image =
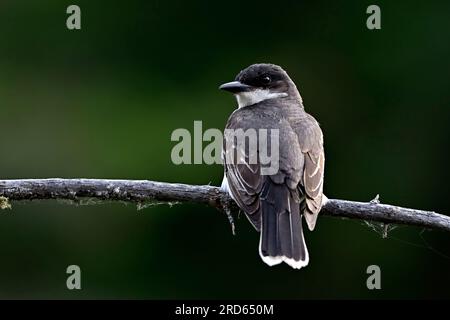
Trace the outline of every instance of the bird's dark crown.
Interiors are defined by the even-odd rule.
[[[253,64],[239,72],[235,79],[235,80],[247,85],[258,88],[271,88],[275,87],[280,86],[280,84],[289,82],[291,80],[287,74],[280,66],[272,64],[261,63],[259,64]]]

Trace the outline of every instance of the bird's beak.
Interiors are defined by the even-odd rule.
[[[238,81],[232,81],[234,82],[230,82],[222,84],[219,88],[219,89],[227,91],[232,93],[235,94],[242,92],[246,92],[251,90],[254,88],[253,87],[242,83]]]

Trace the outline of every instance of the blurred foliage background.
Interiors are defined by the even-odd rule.
[[[368,1],[162,1],[46,1],[1,0],[0,5],[0,179],[60,177],[125,178],[201,184],[220,184],[224,172],[220,165],[172,165],[170,133],[177,128],[193,128],[193,120],[203,120],[203,128],[222,128],[236,104],[231,95],[216,90],[219,84],[231,80],[239,70],[254,62],[270,62],[282,65],[298,85],[307,110],[319,120],[325,135],[327,161],[325,191],[329,197],[365,201],[380,193],[382,202],[448,213],[449,141],[450,2],[430,1],[377,1],[382,13],[382,30],[369,31],[366,27]],[[258,235],[242,216],[238,221],[236,238],[231,235],[227,219],[212,208],[199,205],[155,206],[138,212],[134,205],[108,204],[76,207],[51,201],[13,204],[13,210],[0,212],[0,298],[370,298],[450,298],[450,234],[411,227],[398,227],[385,239],[361,222],[320,217],[316,230],[306,235],[311,258],[309,267],[296,272],[285,265],[269,268],[258,258]],[[69,31],[66,27],[66,7],[72,3],[82,7],[82,31]],[[66,269],[69,264],[78,264],[82,271],[82,291],[66,290]],[[368,291],[366,268],[373,263],[382,267],[382,290]]]

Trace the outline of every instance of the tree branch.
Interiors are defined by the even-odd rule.
[[[185,202],[202,203],[226,211],[228,207],[237,211],[237,206],[229,196],[218,187],[206,185],[191,185],[175,183],[166,183],[141,180],[76,179],[75,179],[25,179],[21,180],[0,180],[0,208],[10,208],[9,200],[14,201],[51,199],[61,199],[78,201],[84,198],[90,198],[101,200],[132,202],[140,205],[153,202]],[[435,212],[404,208],[390,205],[379,204],[377,199],[370,202],[358,202],[343,200],[329,199],[322,208],[321,215],[357,219],[380,222],[387,224],[402,224],[442,230],[450,232],[450,217]]]

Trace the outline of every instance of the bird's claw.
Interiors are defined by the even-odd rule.
[[[231,229],[233,236],[236,235],[235,229],[235,225],[233,216],[232,215],[231,210],[227,201],[228,200],[223,200],[222,203],[222,207],[227,217],[231,227]]]

